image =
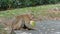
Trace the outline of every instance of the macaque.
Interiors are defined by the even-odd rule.
[[[32,28],[30,24],[31,19],[33,22],[33,15],[29,14],[23,14],[25,15],[16,16],[16,19],[14,23],[13,28],[15,31],[17,29],[18,30],[22,28],[25,29],[29,29],[30,30]]]
[[[11,20],[3,24],[7,25],[4,27],[7,27],[7,29],[13,28],[11,29],[15,30],[26,29],[31,30],[32,29],[33,31],[33,28],[30,23],[30,21],[34,21],[33,18],[34,18],[32,14],[25,14],[21,15],[15,16],[16,17]]]

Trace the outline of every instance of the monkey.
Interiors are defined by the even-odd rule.
[[[11,20],[6,23],[3,23],[7,26],[4,27],[8,27],[9,29],[9,27],[13,29],[14,30],[26,29],[30,30],[34,30],[32,26],[31,28],[30,21],[33,20],[34,22],[33,18],[34,18],[32,14],[25,14],[21,15],[15,16],[16,17],[11,19],[13,20]]]
[[[32,28],[30,24],[30,21],[34,19],[33,18],[32,19],[33,15],[24,14],[24,15],[17,16],[16,18],[17,20],[16,21],[17,25],[16,23],[15,27],[12,27],[16,30],[17,29],[18,30],[22,28],[25,29],[31,30]],[[19,23],[19,27],[18,25]],[[13,26],[14,26],[14,25],[13,24]]]

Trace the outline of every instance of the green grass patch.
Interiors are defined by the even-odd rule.
[[[47,11],[43,11],[46,10],[57,7],[60,8],[60,4],[56,4],[54,5],[46,5],[33,7],[29,7],[17,9],[11,10],[1,11],[0,13],[0,17],[11,17],[17,15],[23,14],[26,13],[30,13],[31,11],[35,11],[31,13],[34,13],[36,15],[42,15],[43,16],[47,14]]]

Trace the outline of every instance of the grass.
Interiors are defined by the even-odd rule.
[[[47,11],[43,11],[46,10],[57,7],[60,8],[60,4],[55,4],[53,5],[46,5],[33,7],[29,7],[17,9],[11,10],[1,11],[0,13],[0,17],[12,17],[13,16],[22,14],[31,12],[32,10],[35,15],[43,15],[41,16],[47,15]]]

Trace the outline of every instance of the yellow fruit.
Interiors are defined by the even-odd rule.
[[[36,25],[35,21],[30,21],[31,26],[34,27]]]

